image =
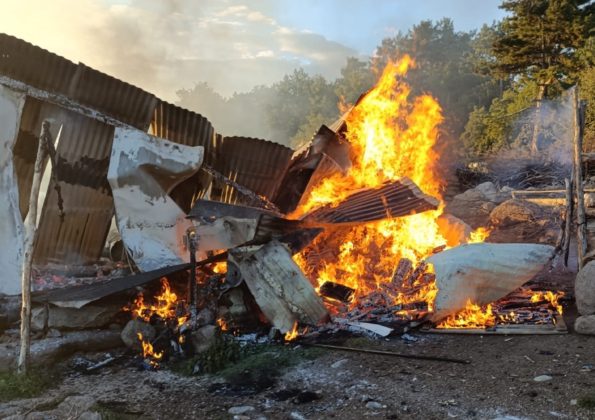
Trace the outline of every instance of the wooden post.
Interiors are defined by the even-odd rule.
[[[571,232],[572,227],[571,224],[573,213],[573,207],[572,187],[573,181],[566,178],[565,181],[566,197],[565,220],[564,233],[562,246],[564,261],[565,266],[568,266],[568,261],[570,244]]]
[[[573,99],[574,117],[573,121],[574,129],[574,175],[576,203],[577,246],[578,266],[580,270],[584,264],[584,258],[587,252],[586,223],[584,201],[584,194],[582,168],[582,129],[581,106],[579,100],[579,96],[578,85],[573,90]]]
[[[17,367],[19,373],[26,374],[27,372],[30,349],[31,294],[31,271],[37,228],[37,206],[43,168],[47,149],[46,145],[52,142],[50,131],[50,124],[47,120],[42,122],[42,130],[39,138],[37,154],[34,169],[32,185],[30,196],[28,213],[25,222],[25,240],[21,281],[22,291],[21,303],[20,350]]]

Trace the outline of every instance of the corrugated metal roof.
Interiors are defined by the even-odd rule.
[[[69,89],[71,81],[77,69],[76,64],[62,57],[10,35],[0,33],[0,73],[38,88],[66,95]]]
[[[225,137],[217,154],[218,158],[213,168],[228,178],[258,194],[271,200],[275,195],[281,183],[283,174],[289,165],[293,151],[289,148],[276,143],[253,138],[241,137]],[[222,187],[221,201],[228,203],[243,203],[243,196],[230,186],[226,185]]]
[[[93,108],[124,123],[145,131],[148,129],[152,113],[158,101],[155,96],[139,88],[93,69],[81,63],[76,64],[64,58],[12,36],[0,33],[0,74],[13,78],[36,88],[63,95],[72,99],[83,105]]]
[[[100,256],[113,214],[113,201],[106,177],[113,136],[113,127],[66,110],[58,106],[27,98],[15,150],[15,161],[20,192],[21,210],[24,216],[28,204],[37,140],[43,120],[48,119],[52,122],[52,132],[55,137],[62,126],[57,152],[59,163],[56,171],[64,202],[65,219],[61,222],[57,201],[57,194],[54,188],[54,180],[50,181],[46,198],[41,211],[40,221],[34,257],[36,263],[42,263],[52,260],[57,260],[66,263],[82,263],[96,260]]]

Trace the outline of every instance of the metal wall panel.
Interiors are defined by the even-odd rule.
[[[23,111],[19,135],[15,149],[15,160],[21,200],[21,212],[25,215],[31,184],[37,142],[42,122],[47,118],[52,124],[51,132],[55,138],[62,124],[62,129],[57,150],[58,163],[56,171],[63,199],[65,216],[63,222],[60,217],[53,179],[49,183],[39,222],[38,237],[34,257],[36,263],[40,264],[51,261],[57,261],[65,263],[82,263],[94,261],[100,256],[113,214],[113,201],[106,177],[113,136],[113,127],[66,110],[58,106],[27,98]]]

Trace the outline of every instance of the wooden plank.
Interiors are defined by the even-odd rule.
[[[237,267],[242,277],[263,313],[271,323],[283,333],[290,331],[296,322],[314,325],[324,322],[328,319],[328,313],[321,298],[293,260],[289,249],[278,241],[272,241],[256,250],[241,247],[229,251],[229,262]]]
[[[553,335],[568,334],[567,326],[562,316],[556,314],[556,324],[511,324],[497,325],[496,327],[487,329],[481,328],[456,328],[450,329],[428,328],[421,328],[421,332],[437,334],[452,334],[475,335]]]

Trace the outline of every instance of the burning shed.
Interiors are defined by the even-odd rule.
[[[308,146],[295,152],[282,145],[258,139],[220,136],[204,117],[165,102],[137,88],[6,35],[1,35],[0,88],[3,148],[12,152],[3,158],[3,192],[9,198],[0,216],[11,225],[0,236],[3,243],[18,243],[3,260],[2,293],[17,294],[22,252],[22,223],[31,182],[34,144],[43,121],[51,121],[57,144],[53,176],[39,198],[43,202],[34,257],[34,301],[46,305],[44,325],[58,325],[56,313],[65,308],[82,310],[87,304],[124,299],[125,316],[132,317],[121,336],[128,346],[139,348],[152,367],[163,359],[200,352],[216,329],[240,331],[271,328],[291,339],[314,339],[331,331],[365,331],[382,337],[425,325],[442,329],[494,329],[499,325],[531,323],[545,326],[548,333],[561,333],[561,293],[547,292],[537,287],[520,289],[554,259],[554,246],[539,244],[484,244],[490,233],[488,225],[474,229],[446,212],[436,147],[442,118],[439,103],[429,95],[413,97],[404,77],[412,63],[408,56],[389,63],[376,84],[337,123],[321,127]],[[114,216],[124,249],[121,261],[99,260]],[[41,71],[36,62],[48,62],[48,68]],[[161,278],[162,292],[155,290]],[[134,297],[139,286],[145,292]]]

